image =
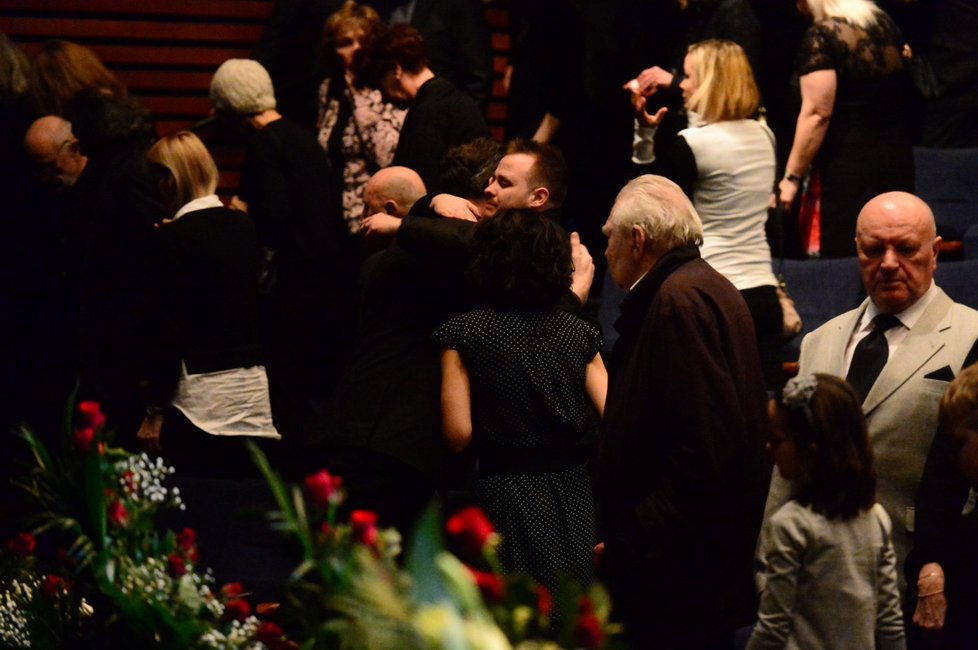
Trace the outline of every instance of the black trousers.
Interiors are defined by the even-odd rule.
[[[775,286],[762,286],[739,291],[745,301],[753,319],[758,348],[765,380],[765,388],[769,391],[778,391],[783,385],[785,380],[782,368],[781,351],[783,342],[782,333],[783,314]]]

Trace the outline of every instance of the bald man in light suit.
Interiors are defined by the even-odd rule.
[[[877,498],[893,520],[893,538],[899,565],[903,564],[912,545],[920,546],[926,536],[928,548],[916,550],[922,593],[935,591],[937,578],[943,591],[943,573],[940,566],[945,528],[960,513],[968,493],[954,486],[936,492],[919,511],[914,503],[937,426],[938,403],[950,380],[977,355],[978,312],[952,301],[933,281],[940,242],[931,210],[922,200],[908,193],[890,191],[867,202],[857,219],[856,242],[861,278],[869,297],[856,309],[836,317],[804,338],[801,350],[800,373],[828,373],[843,377],[849,375],[857,344],[874,330],[873,320],[879,313],[895,316],[900,322],[885,332],[889,355],[877,378],[870,385],[862,403],[875,453],[878,476]],[[768,505],[768,513],[787,498],[787,484],[776,472]],[[926,626],[922,612],[914,621]]]

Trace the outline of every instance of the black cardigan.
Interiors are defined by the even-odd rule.
[[[258,294],[257,283],[260,261],[260,251],[253,223],[246,214],[222,207],[215,207],[186,213],[175,221],[162,224],[155,233],[152,257],[152,272],[155,303],[155,336],[148,344],[152,363],[149,372],[153,402],[163,403],[172,393],[179,375],[179,361],[185,361],[189,375],[257,365],[261,362],[258,332]]]

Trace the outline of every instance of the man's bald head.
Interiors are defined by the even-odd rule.
[[[861,275],[867,293],[881,312],[896,315],[911,306],[931,287],[941,239],[936,235],[936,227],[932,211],[926,203],[914,195],[903,192],[888,192],[871,199],[863,208],[858,217],[856,229],[856,243]]]
[[[70,188],[77,182],[87,163],[87,158],[81,154],[79,143],[72,131],[71,124],[61,117],[50,115],[35,120],[28,129],[24,138],[24,148],[37,165],[42,181],[47,185],[59,190]]]
[[[384,213],[401,218],[405,217],[414,203],[426,194],[426,188],[420,176],[410,168],[398,166],[381,169],[370,178],[364,189],[365,217],[373,214]]]

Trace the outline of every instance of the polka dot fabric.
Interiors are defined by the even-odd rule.
[[[520,455],[520,449],[572,449],[594,441],[597,430],[597,415],[584,390],[585,368],[602,347],[601,335],[588,323],[562,310],[507,312],[476,310],[455,317],[436,331],[435,339],[445,348],[458,350],[470,377],[475,445]],[[501,558],[508,569],[525,572],[552,588],[555,569],[560,569],[587,583],[592,577],[591,555],[596,536],[594,502],[590,479],[583,464],[561,470],[524,468],[524,473],[480,474],[476,484],[476,496],[487,515],[504,537]]]

